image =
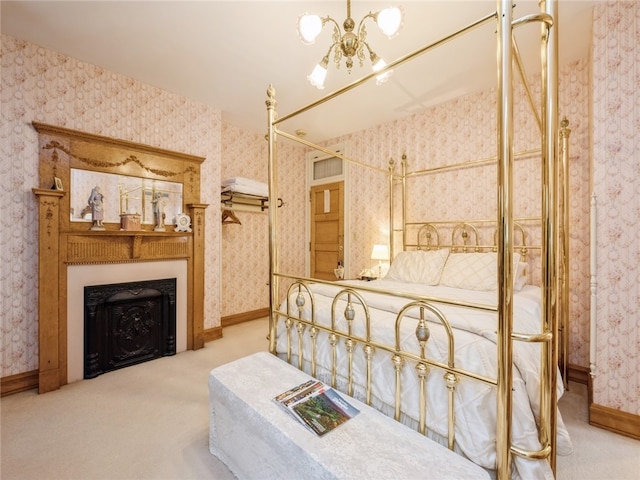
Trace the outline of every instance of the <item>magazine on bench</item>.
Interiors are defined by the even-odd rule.
[[[309,380],[276,396],[274,400],[299,421],[318,436],[322,436],[358,414],[359,410],[349,403],[336,391],[322,382],[315,380]]]

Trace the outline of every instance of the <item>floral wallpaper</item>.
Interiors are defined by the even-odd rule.
[[[38,369],[38,302],[37,211],[35,198],[31,190],[38,186],[38,139],[32,121],[45,123],[206,157],[202,167],[201,185],[219,184],[221,145],[221,111],[140,82],[2,34],[0,101],[2,121],[0,127],[1,171],[5,186],[0,192],[3,214],[1,219],[0,244],[2,291],[2,315],[0,319],[0,375],[4,377]],[[219,295],[220,283],[218,255],[220,240],[220,211],[213,207],[205,211],[207,240],[205,278],[205,329],[219,324]],[[217,197],[210,198],[206,188],[201,188],[203,203],[217,203]]]
[[[640,4],[636,1],[610,1],[596,6],[594,13],[593,38],[593,190],[597,204],[596,236],[597,246],[596,282],[597,302],[596,312],[595,367],[593,382],[593,403],[640,415],[640,238],[637,233],[640,229],[640,197],[638,193],[640,178],[640,60]]]
[[[590,188],[591,182],[590,153],[591,129],[589,100],[590,96],[590,65],[586,59],[560,67],[560,79],[559,100],[560,118],[566,118],[569,122],[570,135],[569,140],[569,280],[570,287],[569,308],[569,364],[576,366],[587,367],[589,354],[590,291],[589,276],[590,241]]]
[[[267,213],[240,211],[234,212],[242,224],[222,224],[222,238],[221,254],[222,282],[221,311],[223,316],[251,311],[267,307],[269,303],[268,278],[269,272],[268,217]],[[222,153],[221,180],[239,176],[267,183],[267,146],[263,136],[246,132],[240,128],[223,121],[222,138]],[[208,187],[212,196],[219,195],[219,183]]]
[[[238,211],[234,212],[242,224],[222,224],[222,287],[221,308],[223,317],[269,307],[269,221],[267,212]],[[278,210],[278,215],[285,217],[283,223],[299,225],[293,228],[293,237],[287,236],[283,241],[292,246],[283,250],[282,266],[288,265],[287,272],[293,268],[298,272],[304,272],[304,252],[300,247],[304,242],[304,218],[297,216],[300,212],[296,205],[304,205],[304,147],[284,144],[278,147],[281,166],[278,195],[286,204]],[[268,146],[263,135],[248,132],[231,124],[223,123],[222,138],[222,180],[237,176],[268,183]],[[298,171],[296,175],[290,173]]]

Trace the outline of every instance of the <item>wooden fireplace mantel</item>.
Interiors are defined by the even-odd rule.
[[[38,204],[39,232],[39,369],[39,393],[55,390],[67,383],[67,265],[123,263],[185,259],[187,264],[187,349],[198,349],[204,347],[204,256],[205,210],[208,205],[200,202],[200,166],[204,158],[34,122],[34,127],[39,132],[40,188],[33,188]],[[57,178],[65,188],[72,188],[70,171],[74,168],[183,183],[183,211],[191,217],[191,231],[176,231],[169,225],[164,232],[153,231],[153,226],[143,224],[139,231],[120,231],[120,224],[105,224],[105,231],[91,231],[90,224],[70,221],[70,196],[68,191],[51,189]]]

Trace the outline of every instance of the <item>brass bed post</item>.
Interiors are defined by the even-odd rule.
[[[278,280],[275,275],[278,271],[278,258],[277,235],[276,227],[277,225],[277,208],[269,208],[269,292],[269,300],[270,304],[269,313],[269,352],[276,354],[276,319],[274,316],[274,311],[277,307],[278,291]],[[268,121],[268,185],[270,198],[277,198],[276,171],[276,167],[275,162],[276,158],[275,129],[274,125],[276,100],[275,99],[275,88],[270,84],[267,90],[267,98],[266,102]],[[271,205],[275,205],[275,202],[270,202]]]
[[[407,242],[407,233],[406,210],[406,155],[403,155],[401,163],[401,177],[402,205],[402,224],[403,246],[403,252],[406,248]]]
[[[389,257],[390,261],[394,258],[395,250],[395,240],[394,217],[394,172],[395,161],[392,158],[389,162],[389,230],[389,250],[390,248]]]
[[[559,228],[561,233],[560,248],[561,254],[560,261],[562,272],[561,296],[562,300],[560,307],[560,324],[559,328],[561,331],[559,338],[561,342],[558,348],[560,356],[560,366],[564,388],[568,389],[569,312],[570,279],[569,264],[569,237],[570,233],[569,184],[569,139],[572,130],[568,128],[569,122],[565,117],[561,122],[560,135],[561,142],[560,147],[560,157],[562,172],[562,209],[560,215]]]
[[[512,399],[511,393],[512,383],[512,345],[511,336],[513,327],[512,282],[512,236],[513,228],[512,209],[513,125],[513,84],[512,6],[510,0],[498,0],[498,25],[497,65],[498,75],[497,102],[498,130],[497,134],[498,156],[497,174],[498,240],[498,298],[497,355],[498,359],[497,372],[496,452],[497,478],[501,480],[511,479],[511,433]]]
[[[558,212],[557,203],[558,173],[558,115],[557,18],[558,9],[556,0],[541,1],[540,8],[553,19],[553,25],[549,26],[542,24],[542,35],[547,40],[546,47],[542,52],[542,86],[543,92],[542,113],[542,176],[543,180],[542,213],[542,229],[543,241],[542,245],[543,313],[543,333],[551,333],[552,341],[542,343],[542,383],[540,403],[540,441],[543,447],[548,444],[550,448],[549,462],[555,473],[556,453],[557,394],[556,389],[558,362],[556,345],[558,332],[557,311],[558,292],[557,273],[557,246],[558,232],[557,228]]]

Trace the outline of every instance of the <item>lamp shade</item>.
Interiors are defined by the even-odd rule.
[[[379,244],[375,244],[372,251],[371,255],[371,259],[376,260],[388,260],[389,258],[389,250],[387,246]]]
[[[387,81],[393,72],[393,70],[390,70],[376,76],[376,85],[380,85]],[[374,72],[376,72],[386,67],[386,62],[382,59],[376,56],[376,61],[372,68]]]
[[[403,19],[403,13],[400,7],[390,7],[382,10],[378,13],[376,21],[379,27],[387,37],[391,38],[399,32]]]
[[[316,66],[311,74],[307,78],[311,84],[319,89],[324,89],[324,83],[327,73],[327,69],[325,64],[323,67],[322,63]]]
[[[323,25],[321,17],[314,15],[305,13],[298,18],[297,28],[299,36],[305,44],[309,45],[314,43],[316,38],[321,32]]]

